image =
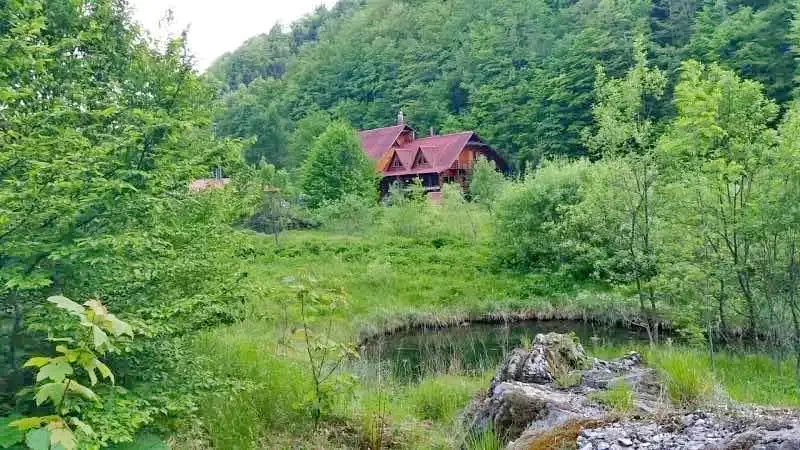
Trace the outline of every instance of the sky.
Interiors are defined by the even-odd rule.
[[[130,0],[135,19],[156,37],[161,38],[178,33],[188,26],[189,32],[189,45],[197,60],[196,65],[199,70],[204,70],[219,56],[226,52],[234,50],[248,38],[258,34],[268,32],[276,22],[286,26],[296,19],[312,11],[319,5],[333,6],[336,0],[135,0]],[[173,26],[166,28],[160,25],[168,9],[173,11],[174,19]]]

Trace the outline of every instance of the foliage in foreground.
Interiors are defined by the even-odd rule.
[[[37,372],[34,398],[37,408],[46,405],[53,411],[52,415],[23,417],[6,424],[25,433],[24,443],[32,450],[72,450],[82,447],[104,444],[104,436],[97,436],[92,427],[84,421],[81,413],[83,401],[98,402],[98,396],[93,390],[80,382],[78,378],[78,369],[82,369],[93,387],[97,384],[99,376],[113,384],[115,379],[109,367],[98,358],[108,353],[117,353],[121,351],[116,347],[127,338],[133,338],[133,330],[130,325],[116,318],[97,300],[89,300],[82,306],[64,297],[50,297],[48,301],[77,318],[79,323],[74,337],[48,338],[52,342],[62,342],[56,346],[57,357],[34,357],[25,362],[25,367],[35,368]],[[0,442],[5,448],[18,442]]]

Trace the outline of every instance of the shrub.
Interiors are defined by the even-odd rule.
[[[503,174],[497,171],[495,163],[481,156],[474,164],[474,168],[469,186],[469,191],[473,201],[483,204],[488,208],[492,209],[494,203],[502,191],[502,186],[505,181]]]
[[[302,188],[307,197],[309,206],[316,209],[326,201],[334,201],[342,198],[347,194],[354,194],[368,197],[377,195],[376,185],[377,175],[374,163],[367,158],[353,129],[347,124],[340,122],[333,122],[317,140],[301,169]]]
[[[358,231],[362,231],[373,224],[378,214],[378,209],[373,199],[368,199],[356,194],[347,194],[340,199],[333,201],[325,201],[317,211],[317,217],[323,228],[329,230],[347,233],[353,233]]]
[[[587,161],[568,162],[560,161],[550,161],[525,178],[522,182],[510,184],[504,191],[498,200],[495,209],[494,239],[495,259],[498,264],[519,270],[528,271],[535,269],[556,267],[570,262],[570,248],[563,243],[567,241],[561,235],[561,224],[569,206],[577,204],[580,200],[580,189],[590,165]]]

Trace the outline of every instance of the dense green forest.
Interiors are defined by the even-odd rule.
[[[2,448],[45,450],[97,449],[410,448],[500,448],[501,442],[471,437],[459,421],[461,411],[487,384],[494,367],[465,371],[458,361],[443,361],[413,383],[393,377],[391,368],[360,360],[359,343],[398,329],[461,324],[472,319],[564,318],[640,330],[649,360],[693,408],[713,395],[761,405],[800,406],[800,107],[796,101],[799,7],[796,1],[588,0],[345,0],[253,38],[199,74],[184,36],[154,41],[132,21],[126,0],[0,0],[0,444]],[[475,130],[514,163],[516,171],[506,178],[484,159],[476,163],[469,188],[444,184],[441,205],[430,205],[420,182],[406,189],[396,185],[379,201],[374,167],[361,150],[353,130],[392,124],[399,109],[417,130]],[[232,181],[220,189],[189,190],[190,182],[221,168]],[[602,355],[631,349],[598,346],[590,350]]]
[[[647,35],[648,60],[667,75],[666,94],[652,105],[655,121],[667,121],[676,114],[670,95],[678,78],[681,61],[691,58],[732,70],[743,77],[761,82],[767,95],[782,106],[791,99],[796,69],[794,53],[793,6],[791,1],[638,0],[634,1],[498,1],[484,0],[412,1],[374,0],[365,5],[353,1],[341,2],[330,12],[323,8],[292,25],[287,32],[277,28],[250,40],[234,52],[219,59],[208,72],[228,90],[226,111],[220,118],[220,129],[225,135],[260,138],[248,149],[253,162],[260,158],[290,168],[298,163],[314,124],[330,116],[347,120],[358,129],[390,125],[401,108],[412,126],[422,132],[473,129],[520,166],[546,157],[587,155],[589,150],[581,136],[591,124],[596,65],[601,65],[610,76],[621,76],[634,61],[633,43],[637,35]]]

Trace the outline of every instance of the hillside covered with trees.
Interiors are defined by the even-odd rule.
[[[508,323],[528,319],[584,330],[588,354],[607,357],[637,349],[661,380],[659,402],[695,411],[716,403],[800,408],[800,108],[796,57],[800,52],[798,0],[723,1],[658,0],[345,0],[251,39],[200,74],[193,67],[185,35],[158,42],[133,23],[126,0],[0,0],[0,448],[41,450],[446,448],[499,449],[508,436],[471,432],[462,421],[465,408],[486,388],[499,360],[516,346],[531,347],[531,335],[510,335]],[[420,179],[406,186],[393,184],[379,200],[374,162],[366,157],[354,130],[393,124],[399,109],[419,133],[472,129],[513,163],[513,174],[503,175],[487,159],[475,159],[468,186],[445,182],[438,204],[432,204]],[[631,392],[623,383],[592,400],[611,414],[628,414]],[[458,335],[482,320],[495,347]],[[426,359],[420,355],[453,342],[473,346]],[[408,351],[405,344],[433,329],[432,341]],[[394,340],[402,355],[385,359],[383,345]],[[571,387],[568,372],[555,383]]]
[[[283,30],[277,27],[250,40],[234,52],[219,59],[207,72],[227,89],[227,111],[218,119],[224,135],[260,138],[249,148],[251,161],[260,158],[290,168],[296,166],[315,124],[331,116],[349,121],[357,130],[390,125],[401,108],[412,126],[421,132],[473,129],[521,167],[544,157],[588,155],[589,151],[581,136],[591,127],[596,65],[601,65],[611,77],[621,76],[634,61],[633,43],[637,35],[645,36],[649,62],[667,76],[666,94],[651,105],[657,123],[665,123],[675,114],[671,94],[677,81],[681,61],[691,59],[718,65],[763,84],[767,95],[781,105],[792,99],[796,72],[794,18],[794,6],[791,0],[750,1],[682,0],[601,1],[512,0],[375,0],[367,2],[343,1],[330,11],[321,9]]]

